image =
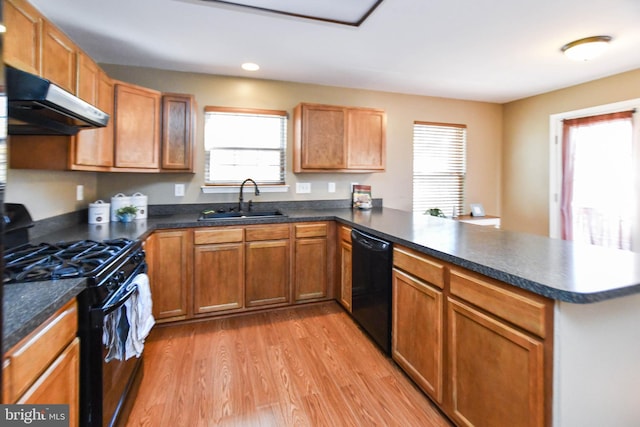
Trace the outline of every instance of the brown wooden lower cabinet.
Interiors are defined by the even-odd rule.
[[[3,384],[2,403],[35,404],[69,404],[69,426],[78,426],[79,396],[79,340],[76,336],[77,330],[77,307],[74,299],[61,308],[26,337],[6,352],[3,359]]]
[[[327,238],[317,239],[298,239],[295,243],[295,300],[297,302],[306,300],[327,297]]]
[[[442,291],[426,283],[399,270],[394,269],[393,280],[392,357],[419,386],[424,391],[438,403],[442,404],[443,390],[443,297]]]
[[[485,314],[461,302],[449,298],[448,303],[449,372],[451,384],[451,410],[450,414],[455,422],[464,426],[545,426],[544,399],[544,358],[543,343],[521,332],[507,324]]]
[[[153,301],[153,314],[156,320],[160,322],[171,320],[181,320],[186,319],[189,313],[190,274],[191,268],[191,235],[189,230],[168,230],[154,232],[146,241],[145,246],[147,262],[149,267],[150,285]]]
[[[334,233],[331,222],[315,222],[209,227],[156,231],[145,242],[150,274],[154,316],[158,322],[171,322],[273,306],[282,306],[297,302],[325,300],[334,297],[333,286],[335,249],[329,247],[336,241],[328,233]],[[297,233],[294,245],[291,238],[292,232]]]
[[[347,311],[351,312],[352,296],[352,257],[351,228],[343,226],[338,227],[339,257],[338,263],[339,277],[339,301]]]
[[[396,244],[394,251],[392,357],[430,398],[459,426],[516,426],[539,427],[551,424],[551,412],[553,332],[553,301],[436,259]]]
[[[295,243],[294,252],[294,298],[295,302],[300,302],[323,298],[327,297],[328,287],[328,263],[329,259],[328,254],[329,249],[328,244],[329,224],[325,222],[320,223],[300,224],[294,226]]]
[[[245,299],[246,307],[262,306],[267,305],[289,303],[289,288],[290,284],[289,275],[290,244],[288,238],[280,240],[250,242],[246,243],[245,290]]]
[[[244,247],[242,243],[224,243],[222,244],[196,245],[194,249],[194,315],[243,308],[243,303],[244,276],[243,269]]]
[[[47,405],[56,404],[69,404],[69,426],[78,426],[79,398],[79,339],[75,338],[63,352],[40,377],[34,384],[16,403],[21,404]]]

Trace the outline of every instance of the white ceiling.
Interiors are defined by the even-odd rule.
[[[634,69],[640,68],[640,0],[384,0],[360,27],[349,26],[262,12],[241,7],[190,0],[30,0],[34,5],[61,28],[97,62],[278,80],[502,103]],[[613,39],[609,51],[591,62],[571,62],[560,53],[561,46],[573,40],[594,35],[611,35]],[[251,73],[241,70],[240,64],[248,61],[259,63],[261,70]]]

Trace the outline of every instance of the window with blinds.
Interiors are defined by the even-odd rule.
[[[285,163],[287,124],[287,111],[244,109],[206,106],[205,111],[204,145],[205,151],[205,185],[221,185],[238,184],[250,176],[259,184],[285,184]]]
[[[447,216],[463,212],[466,168],[466,125],[420,122],[414,122],[413,145],[413,211],[423,213],[429,209],[439,208]]]

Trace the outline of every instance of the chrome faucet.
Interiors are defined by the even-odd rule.
[[[255,190],[255,194],[256,196],[260,195],[260,192],[256,183],[253,179],[249,178],[245,180],[241,184],[240,188],[239,199],[238,209],[241,213],[243,210],[243,195],[244,185],[248,182],[249,182],[253,183]],[[249,212],[251,209],[251,203],[249,206]]]

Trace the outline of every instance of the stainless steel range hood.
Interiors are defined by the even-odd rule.
[[[8,133],[14,135],[75,135],[79,130],[107,126],[109,115],[47,80],[32,74],[7,66],[6,71],[6,84],[8,100],[8,110],[9,116]]]

